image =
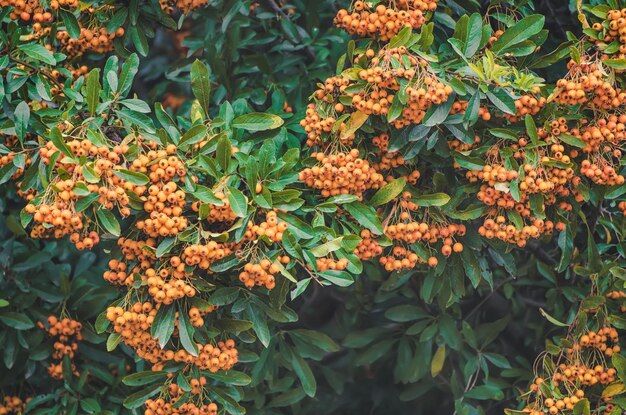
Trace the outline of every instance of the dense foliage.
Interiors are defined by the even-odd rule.
[[[621,414],[626,408],[626,361],[619,344],[624,329],[626,200],[623,153],[626,136],[626,5],[616,0],[559,4],[555,2],[399,0],[350,3],[207,0],[0,0],[0,184],[0,267],[1,414],[159,414],[396,413]]]

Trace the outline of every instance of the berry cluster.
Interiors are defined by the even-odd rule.
[[[540,218],[530,218],[525,221],[523,227],[519,228],[504,216],[499,215],[494,218],[487,217],[480,227],[478,232],[482,236],[488,239],[496,238],[505,242],[516,245],[520,248],[526,246],[528,239],[537,239],[544,235],[551,235],[555,227],[553,222],[549,220],[544,220]]]
[[[272,262],[267,259],[263,259],[256,263],[247,263],[244,265],[244,269],[239,275],[239,279],[247,288],[251,288],[255,286],[263,286],[269,290],[273,289],[275,286],[275,279],[274,275],[280,271],[280,267],[279,262]]]
[[[143,415],[217,415],[218,411],[218,406],[214,403],[197,405],[192,402],[186,402],[179,405],[177,402],[178,398],[167,401],[162,398],[148,399],[145,404],[146,408]]]
[[[227,370],[233,367],[238,361],[238,353],[233,340],[221,341],[216,344],[197,344],[198,350],[198,356],[194,356],[183,349],[174,350],[167,348],[161,348],[158,342],[150,335],[150,329],[160,305],[153,306],[150,302],[134,303],[127,311],[121,306],[107,308],[106,317],[113,325],[114,331],[120,334],[124,343],[135,350],[139,357],[153,364],[153,370],[161,370],[166,363],[172,361],[182,363],[191,364],[202,370],[207,370],[214,373],[220,370]]]
[[[104,54],[114,50],[114,40],[123,36],[125,32],[124,28],[120,27],[113,32],[109,32],[104,27],[89,29],[82,26],[78,39],[74,39],[67,31],[61,30],[57,32],[56,37],[61,46],[63,51],[67,54],[70,59],[89,53]]]
[[[457,99],[454,102],[450,110],[450,114],[454,115],[455,114],[465,114],[467,110],[468,102],[470,101]],[[479,107],[478,117],[484,121],[490,121],[492,116],[488,108],[484,106]]]
[[[426,21],[425,14],[436,9],[438,0],[418,0],[384,1],[377,3],[375,6],[368,2],[359,0],[354,2],[350,10],[340,9],[334,20],[335,25],[343,29],[350,34],[365,37],[378,38],[383,41],[389,40],[404,27],[409,27],[416,29],[422,26]]]
[[[503,114],[503,118],[507,119],[510,122],[516,122],[522,119],[527,115],[535,116],[546,104],[547,100],[539,95],[540,91],[540,87],[535,87],[533,90],[533,94],[525,94],[515,100],[515,115],[509,114]]]
[[[248,227],[245,234],[245,240],[256,240],[259,238],[264,237],[268,239],[270,243],[278,243],[282,241],[283,237],[283,233],[287,230],[288,226],[286,222],[278,221],[277,212],[273,210],[266,213],[265,220],[258,225],[251,222],[248,223]]]
[[[26,405],[32,398],[28,398],[24,400],[17,396],[4,396],[0,404],[0,415],[19,415],[23,413],[26,407]]]
[[[49,316],[47,320],[47,327],[41,322],[37,323],[39,327],[46,330],[51,337],[55,339],[53,347],[54,349],[52,356],[53,362],[49,365],[48,370],[49,375],[54,379],[63,379],[62,359],[67,355],[73,361],[78,349],[78,342],[84,339],[81,333],[82,325],[80,322],[67,318],[59,319],[55,316]],[[80,375],[72,363],[73,374],[77,376]]]
[[[361,240],[355,249],[354,254],[362,260],[366,261],[380,256],[383,252],[382,246],[377,242],[372,234],[369,230],[363,229],[360,234]]]
[[[568,354],[573,354],[578,352],[583,348],[591,348],[596,349],[604,353],[607,357],[611,357],[615,353],[619,353],[621,349],[619,345],[619,338],[618,331],[612,327],[604,327],[595,332],[596,331],[591,331],[581,336],[578,342],[571,348],[567,349]]]
[[[197,9],[204,7],[208,4],[208,0],[159,0],[159,4],[162,10],[171,15],[174,14],[174,10],[178,10],[183,14],[187,14]]]
[[[604,327],[596,332],[591,331],[575,339],[565,339],[567,343],[574,343],[574,348],[565,348],[563,353],[559,353],[552,355],[545,354],[542,361],[537,362],[536,366],[542,370],[530,386],[530,392],[526,394],[528,401],[523,411],[532,415],[555,415],[563,413],[570,413],[581,399],[586,398],[591,404],[591,413],[600,414],[596,409],[609,409],[607,402],[611,399],[607,388],[617,380],[617,373],[616,368],[612,367],[611,359],[606,359],[603,354],[608,358],[614,353],[619,353],[617,330],[611,327]]]
[[[599,110],[609,110],[617,108],[624,104],[626,100],[626,93],[606,80],[598,64],[584,58],[579,64],[571,60],[568,64],[569,73],[567,77],[557,81],[554,93],[554,101],[560,104],[571,106],[585,104],[594,109]]]
[[[365,191],[369,189],[377,189],[384,184],[383,176],[374,169],[367,160],[359,158],[359,151],[353,148],[349,153],[339,152],[339,153],[327,155],[320,152],[315,152],[311,155],[321,164],[305,169],[299,173],[299,180],[303,182],[309,187],[316,189],[321,190],[321,195],[326,198],[342,194],[350,194],[357,195],[361,200]]]

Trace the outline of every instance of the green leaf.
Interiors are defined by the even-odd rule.
[[[45,63],[49,65],[56,65],[57,62],[52,53],[41,44],[26,44],[24,45],[19,45],[18,49],[28,56],[34,59]]]
[[[406,45],[411,36],[412,32],[412,28],[409,26],[405,26],[394,36],[389,40],[388,46],[390,49],[395,48]]]
[[[223,383],[236,386],[248,386],[251,382],[251,378],[246,374],[242,372],[234,370],[228,370],[215,373],[205,372],[202,374],[205,376]]]
[[[226,172],[229,166],[232,152],[232,147],[230,141],[225,134],[219,137],[216,150],[216,157],[217,163],[221,166],[223,171]],[[252,183],[248,185],[253,186]]]
[[[173,247],[175,243],[177,238],[175,237],[170,237],[163,239],[163,240],[158,246],[155,254],[157,258],[161,258],[164,255],[170,252],[170,251]]]
[[[493,91],[489,90],[486,94],[489,100],[500,110],[508,114],[515,115],[516,113],[515,103],[512,97],[503,89],[493,90]]]
[[[492,44],[491,49],[494,53],[505,52],[512,47],[528,39],[532,36],[540,32],[543,27],[545,20],[545,16],[536,14],[528,16],[517,22],[514,26],[509,28]]]
[[[14,328],[18,330],[25,330],[30,329],[35,327],[34,323],[24,314],[19,313],[10,311],[3,311],[0,315],[0,320],[6,325],[10,327]]]
[[[179,331],[179,337],[182,345],[185,350],[189,353],[194,356],[198,356],[198,348],[196,344],[193,339],[195,331],[194,327],[192,326],[187,313],[183,309],[179,309],[179,323],[178,327]]]
[[[21,101],[16,107],[14,113],[15,126],[15,130],[16,134],[22,142],[28,130],[30,119],[30,107],[25,101]]]
[[[617,353],[612,355],[612,362],[617,372],[618,376],[622,382],[626,384],[626,357],[620,354]]]
[[[75,211],[77,212],[81,212],[88,208],[90,206],[96,201],[98,200],[100,196],[98,192],[94,192],[78,200],[75,205]]]
[[[140,386],[150,384],[157,382],[161,382],[167,378],[167,372],[163,371],[142,371],[140,372],[133,373],[124,377],[122,381],[125,385],[130,386]]]
[[[556,319],[547,313],[543,308],[539,308],[540,313],[549,321],[553,324],[560,327],[569,327],[569,324],[564,323]]]
[[[59,13],[64,23],[65,27],[71,38],[76,39],[80,38],[80,32],[81,32],[79,24],[76,16],[72,13],[66,10],[59,8]]]
[[[124,407],[130,409],[134,409],[138,408],[144,404],[147,400],[158,393],[162,389],[162,384],[157,386],[151,386],[140,391],[130,395],[125,399],[123,403]]]
[[[290,360],[291,366],[298,377],[302,385],[304,391],[309,397],[313,397],[315,395],[317,386],[315,378],[312,371],[310,367],[303,358],[302,358],[297,350],[292,350],[290,354]]]
[[[208,66],[199,60],[197,58],[191,66],[191,79],[192,91],[195,97],[197,98],[200,105],[207,115],[209,114],[211,85],[210,84],[210,74]]]
[[[574,405],[573,411],[572,409],[573,415],[590,415],[590,404],[589,399],[585,398],[580,400]]]
[[[232,124],[234,128],[243,129],[249,131],[263,131],[277,128],[283,125],[283,119],[276,115],[261,113],[250,113],[239,116],[234,119]]]
[[[180,140],[179,145],[181,148],[195,144],[206,138],[207,133],[209,128],[202,124],[198,124],[193,126],[188,130],[183,135]]]
[[[340,346],[332,339],[327,335],[321,332],[313,330],[303,329],[293,329],[288,332],[290,337],[296,337],[305,343],[313,344],[318,347],[327,352],[337,352],[340,350]]]
[[[240,191],[232,187],[228,186],[228,192],[227,196],[232,210],[238,217],[245,217],[247,214],[248,206],[248,202],[246,196]]]
[[[107,339],[106,346],[107,351],[110,352],[116,349],[116,348],[120,343],[122,341],[122,337],[121,334],[117,333],[111,333],[108,337]]]
[[[323,244],[315,246],[315,247],[309,250],[315,257],[323,257],[341,248],[342,244],[343,236],[338,238],[331,240]]]
[[[402,192],[406,185],[406,180],[403,178],[398,178],[388,183],[378,190],[370,200],[370,205],[375,207],[389,202],[398,196]]]
[[[584,141],[577,137],[567,134],[562,133],[558,135],[558,139],[566,144],[580,148],[585,148],[587,145]]]
[[[614,69],[621,70],[622,70],[626,69],[626,59],[606,59],[601,61],[601,63],[606,65]]]
[[[104,209],[98,209],[97,212],[97,216],[100,222],[104,229],[110,233],[115,236],[120,236],[121,230],[120,225],[115,216],[111,211]]]
[[[96,111],[99,101],[99,95],[101,90],[100,77],[100,68],[96,68],[92,69],[88,75],[86,85],[86,97],[88,109],[91,114],[95,115]]]
[[[171,305],[169,306],[163,306],[158,310],[151,328],[151,335],[159,341],[159,345],[164,348],[171,336],[174,330],[176,318],[175,315],[175,307]]]
[[[134,78],[137,73],[139,65],[139,59],[137,54],[133,53],[125,61],[122,66],[122,70],[120,75],[118,87],[117,92],[123,95],[130,89],[133,83]]]
[[[531,115],[527,114],[525,117],[525,124],[527,133],[533,144],[537,144],[539,140],[537,132],[537,128],[535,123]]]
[[[352,202],[343,205],[346,211],[359,223],[365,228],[377,235],[382,235],[384,231],[378,215],[374,209],[359,202]]]
[[[482,36],[482,16],[477,13],[473,13],[470,17],[467,25],[466,36],[464,44],[463,52],[466,58],[471,58],[479,49]]]
[[[120,103],[130,110],[142,113],[149,113],[151,112],[150,108],[148,104],[142,100],[136,99],[124,99],[126,100],[121,100]]]
[[[142,173],[123,169],[118,169],[113,171],[115,175],[129,182],[142,186],[148,184],[150,181],[149,177]]]
[[[447,204],[450,200],[450,196],[444,193],[435,193],[431,194],[421,195],[411,199],[417,205],[424,207],[435,206],[443,206]]]
[[[49,136],[50,139],[56,148],[60,150],[60,152],[69,157],[72,158],[74,157],[74,154],[66,143],[61,132],[57,127],[53,127],[50,131]]]

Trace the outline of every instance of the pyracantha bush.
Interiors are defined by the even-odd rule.
[[[4,346],[0,414],[154,414],[394,413],[621,414],[626,408],[626,363],[620,344],[624,329],[626,192],[622,155],[626,140],[626,5],[617,1],[578,3],[572,9],[535,2],[502,2],[356,1],[333,14],[330,2],[139,1],[0,0],[0,144],[0,180],[2,184],[0,338]]]

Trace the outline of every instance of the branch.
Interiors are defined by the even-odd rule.
[[[26,62],[22,61],[21,60],[10,55],[9,56],[10,59],[15,62],[31,69],[38,73],[42,74],[43,75],[51,81],[59,90],[63,90],[64,86],[63,84],[62,84],[48,72],[44,70]]]

